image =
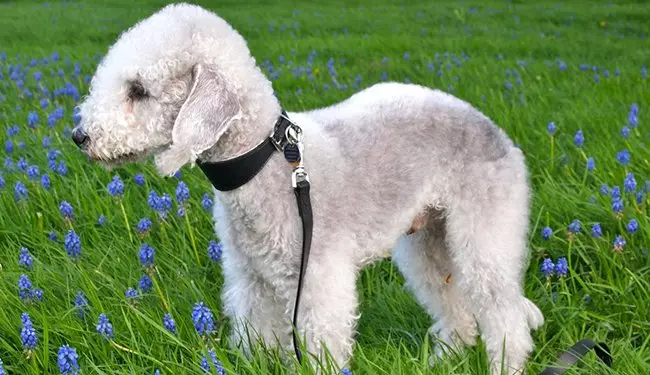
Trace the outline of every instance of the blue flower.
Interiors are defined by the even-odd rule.
[[[544,277],[548,277],[547,278],[552,276],[554,272],[555,266],[550,258],[545,258],[542,263],[540,269],[544,276]]]
[[[631,173],[627,173],[627,174],[624,181],[624,188],[627,193],[636,191],[637,184],[633,173],[629,172]]]
[[[568,272],[568,263],[566,259],[567,258],[562,257],[557,260],[557,262],[555,266],[555,273],[559,276],[565,276]]]
[[[139,251],[139,257],[142,265],[146,268],[152,267],[154,264],[154,256],[155,252],[153,248],[147,244],[143,243]]]
[[[587,170],[590,172],[594,170],[595,168],[595,161],[593,157],[589,157],[587,161]]]
[[[626,244],[626,243],[625,239],[621,236],[620,235],[616,237],[613,243],[614,249],[616,251],[617,251],[621,252]]]
[[[621,134],[624,139],[628,139],[630,135],[630,128],[626,126],[624,126],[621,130]]]
[[[48,236],[48,240],[49,239],[52,241],[56,242],[58,240],[57,236],[55,232],[49,232]]]
[[[341,371],[341,375],[352,375],[352,371],[347,368],[343,368]]]
[[[51,181],[49,175],[46,173],[41,176],[41,185],[44,189],[49,190],[51,186]]]
[[[611,190],[611,197],[613,198],[617,198],[621,196],[620,186],[613,186]]]
[[[612,209],[614,213],[619,214],[623,211],[624,207],[624,205],[622,199],[619,197],[615,197],[612,204]]]
[[[27,170],[28,164],[24,157],[20,157],[19,160],[16,165],[17,165],[18,170],[22,172]]]
[[[73,229],[70,229],[66,234],[64,240],[64,245],[67,253],[70,257],[74,259],[79,257],[81,253],[81,248],[80,239]]]
[[[213,202],[208,193],[205,193],[202,198],[201,204],[204,209],[209,211],[212,207],[213,206]]]
[[[65,344],[59,348],[57,356],[57,361],[60,371],[62,375],[78,375],[80,368],[78,364],[78,356],[76,350],[67,344]]]
[[[105,313],[101,313],[98,318],[98,323],[96,326],[96,330],[104,339],[109,340],[115,337],[114,336],[113,327]]]
[[[638,107],[637,105],[636,107],[634,103],[628,114],[628,123],[631,128],[634,128],[638,126]]]
[[[568,231],[575,234],[579,233],[581,229],[581,224],[579,220],[576,219],[572,221],[568,227]]]
[[[6,373],[4,369],[2,360],[0,358],[0,375],[6,375]]]
[[[26,170],[28,178],[31,180],[34,180],[39,178],[40,176],[39,170],[37,165],[30,165],[32,166],[28,166]]]
[[[221,362],[216,358],[216,354],[213,349],[208,349],[208,354],[216,370],[218,375],[225,375],[225,370],[224,370]],[[207,357],[205,356],[204,356],[201,361],[200,365],[203,371],[207,373],[211,373],[210,365]]]
[[[209,256],[212,261],[216,262],[220,262],[222,257],[222,251],[223,247],[221,243],[217,243],[216,241],[212,240],[210,240],[207,250]]]
[[[28,119],[27,121],[30,128],[35,128],[38,124],[39,119],[37,113],[33,111],[32,111],[28,113]]]
[[[629,164],[630,160],[630,154],[628,150],[626,149],[623,150],[617,153],[616,158],[619,163],[624,166],[626,166]]]
[[[0,175],[0,189],[3,189],[5,186],[5,181],[3,176],[1,172]]]
[[[22,313],[21,317],[22,325],[23,326],[20,334],[23,346],[25,350],[30,351],[35,350],[37,343],[37,335],[32,323],[30,317],[27,313]]]
[[[186,184],[182,181],[179,181],[178,185],[176,189],[176,198],[178,203],[181,204],[189,199],[189,193],[190,195],[189,189]]]
[[[145,293],[151,291],[153,288],[153,284],[151,279],[147,274],[143,274],[140,279],[139,282],[139,288]]]
[[[70,203],[65,200],[61,201],[61,202],[59,206],[59,210],[62,216],[66,219],[72,220],[74,219],[73,210],[72,205],[71,207]]]
[[[213,315],[209,308],[205,306],[203,302],[197,302],[193,308],[192,315],[192,319],[194,323],[195,328],[200,335],[209,334],[214,330],[214,326]]]
[[[116,175],[113,178],[107,185],[107,189],[110,195],[114,197],[120,197],[123,195],[124,191],[124,184],[120,178],[120,177]]]
[[[140,186],[144,185],[145,181],[144,175],[140,173],[134,176],[134,181],[136,185]]]
[[[20,250],[19,257],[19,262],[18,260],[19,265],[24,266],[26,269],[31,270],[33,266],[33,258],[28,249],[24,247],[23,246]]]
[[[47,159],[54,162],[61,153],[59,150],[54,149],[50,149],[47,153]]]
[[[14,186],[14,197],[16,201],[20,201],[22,199],[27,200],[27,198],[28,194],[26,186],[22,183],[23,182],[17,181]]]
[[[579,130],[575,133],[574,138],[574,144],[579,148],[583,146],[585,141],[583,131],[581,130]]]
[[[137,298],[138,296],[138,292],[134,289],[130,287],[125,291],[125,298],[126,296],[127,300]]]
[[[599,223],[596,223],[592,225],[591,230],[591,236],[597,238],[602,236],[602,231],[601,227]]]
[[[22,301],[26,301],[30,300],[33,296],[33,293],[32,284],[28,276],[24,274],[21,274],[18,280],[18,282],[19,296]]]
[[[63,176],[67,175],[68,171],[67,167],[64,161],[62,160],[58,163],[57,170],[56,170],[59,175]]]
[[[150,230],[152,223],[148,218],[142,218],[138,223],[136,227],[136,228],[140,233],[144,233]]]
[[[547,126],[547,130],[550,135],[556,134],[555,133],[557,129],[556,124],[553,122],[549,122]]]
[[[88,307],[89,305],[87,299],[85,295],[82,291],[78,291],[75,296],[74,305],[75,308],[80,318],[83,318],[88,311]]]
[[[14,149],[14,146],[12,141],[11,140],[7,140],[5,143],[5,149],[7,154],[9,154],[13,153]]]
[[[639,227],[638,223],[635,219],[631,219],[626,226],[626,230],[631,234],[633,234],[637,231]]]
[[[104,214],[102,214],[98,217],[97,222],[100,226],[105,226],[107,224],[107,220]]]
[[[166,329],[172,333],[175,334],[177,333],[176,328],[176,324],[171,314],[167,313],[166,313],[163,318],[163,324]]]
[[[547,226],[542,229],[542,238],[547,240],[548,239],[552,236],[553,232],[551,228]]]

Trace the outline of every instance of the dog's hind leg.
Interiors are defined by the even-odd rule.
[[[435,355],[438,359],[451,350],[456,351],[475,344],[477,334],[476,323],[473,317],[467,300],[455,281],[454,273],[448,250],[445,244],[445,222],[441,211],[429,210],[426,221],[417,231],[401,238],[393,252],[393,261],[405,278],[407,287],[413,292],[419,302],[423,305],[434,321],[433,325],[429,331],[432,339],[437,339],[434,348]]]
[[[472,182],[464,185],[463,191],[450,205],[446,220],[447,236],[455,271],[454,278],[469,299],[469,304],[476,319],[491,362],[491,374],[501,374],[501,365],[507,375],[522,371],[528,356],[534,347],[530,331],[543,324],[543,316],[537,307],[523,295],[522,279],[526,263],[528,215],[528,186],[524,179],[525,174],[517,160],[509,157],[490,165],[476,166],[476,170],[467,171],[467,175],[472,176]],[[476,184],[473,180],[482,181]]]

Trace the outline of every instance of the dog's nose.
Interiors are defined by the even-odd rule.
[[[90,139],[87,133],[82,130],[83,129],[77,128],[79,129],[75,129],[72,133],[72,138],[78,147],[83,148],[85,147]]]

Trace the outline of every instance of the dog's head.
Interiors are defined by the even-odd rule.
[[[89,157],[109,165],[138,161],[154,153],[159,171],[167,175],[172,174],[186,163],[195,161],[200,154],[214,146],[231,124],[241,118],[242,111],[237,84],[227,79],[240,72],[242,66],[249,67],[254,62],[242,37],[218,16],[197,6],[181,4],[167,6],[124,32],[110,48],[98,67],[90,85],[89,93],[79,105],[80,123],[73,129],[72,139]]]

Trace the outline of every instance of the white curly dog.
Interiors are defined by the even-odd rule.
[[[304,130],[305,164],[309,170],[314,221],[312,249],[305,280],[297,329],[310,353],[323,356],[325,346],[339,367],[347,363],[353,351],[358,302],[355,282],[361,267],[390,255],[405,278],[408,286],[435,321],[429,332],[437,342],[435,354],[439,356],[475,343],[479,330],[488,352],[493,373],[522,371],[533,346],[531,331],[544,323],[541,311],[523,295],[522,280],[526,266],[530,191],[524,155],[501,130],[471,105],[446,93],[413,84],[383,83],[366,88],[334,106],[303,112],[288,112],[289,117]],[[99,64],[88,94],[80,105],[81,122],[73,131],[73,138],[87,155],[110,166],[137,161],[153,154],[160,174],[171,175],[188,162],[225,160],[247,152],[268,137],[282,110],[271,84],[257,66],[242,36],[216,14],[194,5],[170,4],[123,33]],[[246,351],[257,342],[291,348],[291,319],[301,256],[302,227],[290,180],[291,170],[281,153],[276,153],[250,182],[232,191],[216,191],[216,232],[223,243],[224,307],[233,324],[232,341]],[[249,339],[245,330],[258,334]]]

